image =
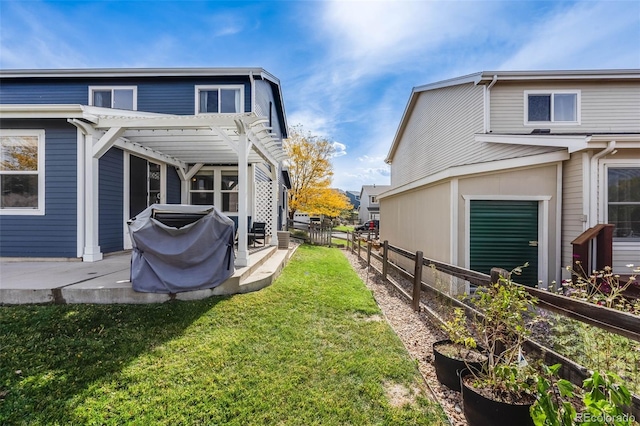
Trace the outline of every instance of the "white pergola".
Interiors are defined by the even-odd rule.
[[[147,113],[82,106],[82,115],[67,120],[78,128],[78,135],[82,140],[79,157],[84,159],[84,238],[83,261],[96,261],[102,258],[98,241],[98,161],[110,148],[115,147],[142,157],[175,166],[179,172],[182,183],[182,203],[188,203],[189,180],[206,164],[238,164],[238,254],[236,260],[236,266],[247,266],[249,262],[247,235],[248,229],[248,164],[266,162],[271,165],[271,179],[277,183],[281,162],[287,157],[276,134],[272,134],[267,120],[252,113],[238,114],[177,115]],[[274,183],[271,196],[272,230],[271,245],[277,245],[278,185]]]

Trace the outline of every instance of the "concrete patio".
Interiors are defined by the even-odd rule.
[[[127,304],[160,303],[172,300],[196,300],[213,296],[243,293],[259,290],[271,284],[281,271],[294,251],[296,246],[291,244],[287,250],[271,246],[250,254],[250,267],[237,267],[233,276],[219,286],[212,289],[192,291],[172,294],[142,293],[133,291],[130,279],[130,251],[109,255],[99,262],[57,261],[0,260],[0,305],[33,304],[42,304],[46,303],[65,304],[93,303],[98,304]]]

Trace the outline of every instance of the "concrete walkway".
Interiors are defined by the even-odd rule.
[[[142,293],[133,291],[130,280],[130,251],[106,256],[103,260],[96,262],[64,261],[18,261],[0,260],[0,305],[55,303],[59,304],[88,303],[108,304],[123,303],[161,303],[170,300],[196,300],[218,295],[234,294],[255,291],[270,285],[279,274],[297,246],[291,245],[288,250],[269,247],[250,255],[251,266],[238,268],[232,277],[216,288],[172,294]]]

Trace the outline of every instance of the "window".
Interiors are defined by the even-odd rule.
[[[222,187],[221,185],[222,199],[222,212],[238,212],[238,175],[237,171],[222,171],[221,179]]]
[[[377,203],[377,197],[375,196],[370,196],[370,204],[374,204]]]
[[[104,87],[94,86],[89,88],[90,92],[89,99],[90,105],[99,107],[120,109],[129,110],[137,110],[137,88],[134,86],[126,86]]]
[[[214,205],[214,171],[200,171],[192,178],[190,191],[191,197],[191,204],[198,205]]]
[[[580,92],[575,91],[571,92],[555,92],[525,91],[525,124],[555,123],[570,123],[574,124],[579,123],[580,109]]]
[[[608,223],[615,225],[614,232],[614,238],[640,240],[640,167],[609,167],[607,173],[608,184],[607,188],[608,194]]]
[[[0,214],[28,214],[33,215],[44,214],[44,138],[45,134],[43,130],[1,130],[0,135]]]
[[[196,86],[196,109],[197,113],[240,113],[244,111],[243,98],[244,89],[243,86]]]
[[[190,204],[197,205],[214,205],[226,213],[238,213],[238,208],[239,195],[238,174],[237,169],[233,170],[226,166],[221,167],[217,166],[207,166],[198,171],[191,179],[190,190]]]

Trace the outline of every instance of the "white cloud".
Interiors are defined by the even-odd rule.
[[[218,13],[213,15],[209,18],[207,20],[210,26],[211,35],[214,37],[228,36],[237,34],[243,31],[245,26],[243,17],[240,13]]]
[[[608,1],[604,2],[579,2],[551,17],[547,20],[542,20],[530,27],[526,28],[527,41],[513,56],[502,63],[500,68],[511,70],[544,69],[574,69],[631,68],[640,67],[640,3],[623,1]]]
[[[335,150],[333,156],[334,158],[343,156],[347,154],[346,145],[336,141],[332,143],[334,150]]]
[[[463,38],[474,34],[482,39],[487,32],[488,21],[500,15],[500,2],[405,1],[342,1],[337,0],[328,2],[323,16],[325,29],[330,43],[330,60],[338,66],[331,75],[338,81],[353,81],[368,75],[389,72],[397,73],[408,70],[414,70],[424,63],[433,59],[431,55],[446,55],[446,52],[437,52],[438,47],[458,41],[464,44]],[[500,32],[499,26],[493,26],[492,31]]]
[[[2,37],[0,37],[0,68],[64,68],[85,66],[85,59],[74,43],[67,42],[63,37],[59,36],[60,32],[73,35],[75,31],[62,15],[47,5],[42,3],[3,2],[2,8],[10,8],[14,18],[11,25],[2,24]]]

